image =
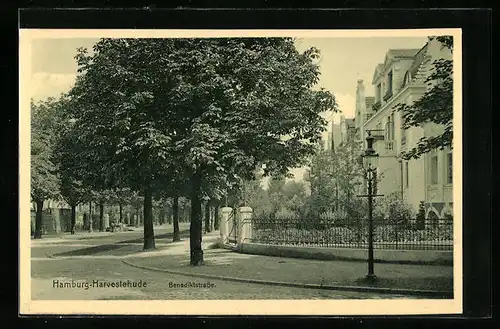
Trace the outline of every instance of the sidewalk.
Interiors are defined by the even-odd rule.
[[[343,261],[324,261],[243,254],[223,249],[207,249],[207,247],[218,240],[218,232],[213,232],[203,236],[203,242],[205,266],[193,267],[189,265],[189,240],[171,244],[168,248],[161,249],[146,253],[131,255],[124,260],[126,264],[144,269],[198,277],[215,278],[252,283],[298,286],[309,288],[337,289],[425,295],[451,298],[453,291],[453,267],[449,266],[406,265],[394,264],[375,264],[375,273],[378,279],[374,282],[367,282],[364,278],[367,271],[367,264],[363,262]]]
[[[40,239],[34,239],[32,236],[30,240],[32,245],[36,245],[48,243],[59,243],[68,241],[83,240],[95,239],[105,237],[122,237],[127,238],[132,235],[136,235],[139,237],[141,237],[144,231],[144,227],[129,227],[130,231],[121,231],[109,232],[92,231],[94,232],[82,231],[76,232],[76,234],[71,234],[68,232],[64,232],[59,234],[49,235],[45,235]],[[166,224],[154,227],[155,234],[166,233],[172,231],[171,225]],[[187,225],[183,223],[183,225],[180,225],[183,230]]]
[[[192,267],[189,263],[190,246],[188,232],[184,231],[182,242],[172,242],[170,237],[156,238],[156,250],[142,251],[142,241],[124,241],[90,247],[52,255],[57,258],[85,258],[96,259],[100,258],[121,259],[125,264],[146,270],[157,271],[186,276],[250,283],[309,288],[382,293],[414,295],[443,298],[452,298],[453,290],[453,267],[436,265],[430,266],[375,263],[375,272],[378,279],[374,282],[367,282],[364,278],[367,271],[367,263],[357,261],[336,261],[301,259],[244,254],[224,249],[210,249],[219,239],[219,231],[203,234],[204,266]]]

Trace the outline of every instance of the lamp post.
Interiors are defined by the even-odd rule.
[[[368,273],[366,276],[367,279],[374,280],[376,277],[374,273],[373,229],[373,197],[378,196],[373,194],[373,181],[377,169],[378,161],[379,156],[373,148],[373,144],[374,138],[371,134],[371,131],[368,131],[368,135],[366,138],[367,144],[367,148],[363,155],[363,167],[367,175],[368,185],[368,195],[365,196],[368,197],[368,215],[369,225],[368,248]]]

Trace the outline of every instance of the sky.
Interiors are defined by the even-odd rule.
[[[388,49],[404,49],[408,48],[417,49],[423,47],[427,41],[426,37],[335,37],[328,38],[305,38],[297,39],[297,50],[302,51],[310,47],[317,47],[321,53],[321,58],[319,62],[321,75],[318,87],[323,87],[333,93],[336,98],[340,111],[348,118],[354,117],[356,88],[358,79],[364,80],[365,94],[369,96],[374,94],[371,82],[376,65],[383,62]],[[32,97],[36,100],[41,100],[51,96],[57,96],[61,93],[68,91],[74,83],[77,72],[77,64],[74,58],[79,47],[91,49],[98,39],[94,38],[63,38],[57,39],[52,38],[48,39],[34,39],[31,45]],[[338,116],[330,113],[322,113],[323,117],[338,122]],[[304,169],[294,170],[296,179],[302,179]]]

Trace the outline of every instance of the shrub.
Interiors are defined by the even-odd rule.
[[[290,210],[285,208],[282,208],[275,213],[275,218],[279,220],[294,219],[298,219],[298,215],[294,212]]]
[[[417,215],[416,229],[421,230],[425,228],[425,205],[423,201],[421,201],[419,205],[419,209]]]

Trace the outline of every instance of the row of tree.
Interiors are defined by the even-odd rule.
[[[100,39],[89,54],[88,49],[79,49],[76,57],[79,75],[73,88],[50,106],[45,103],[33,106],[32,198],[38,205],[57,191],[56,177],[61,181],[61,192],[72,205],[78,203],[89,190],[102,194],[106,191],[136,193],[143,197],[144,227],[144,249],[155,248],[152,215],[153,198],[172,198],[175,204],[179,197],[187,197],[191,202],[190,261],[192,265],[203,265],[202,236],[202,202],[207,207],[219,203],[234,190],[244,194],[246,182],[255,180],[256,169],[264,168],[263,176],[286,176],[289,168],[303,165],[312,154],[326,124],[318,113],[336,110],[335,98],[329,91],[313,88],[319,80],[319,67],[315,63],[320,53],[315,47],[299,53],[292,38],[215,38],[211,39]],[[57,123],[45,119],[57,115]]]

